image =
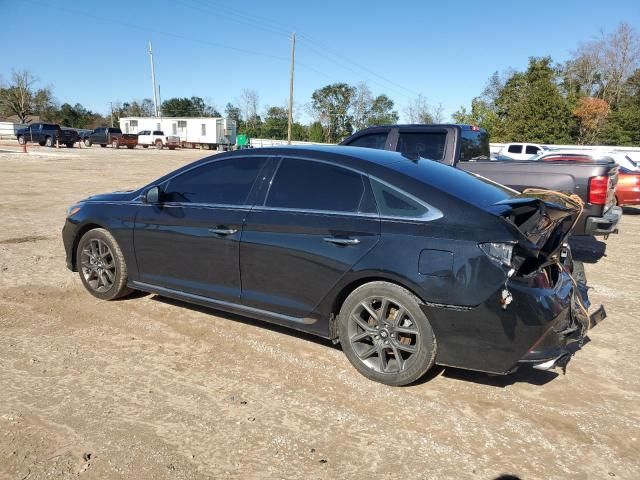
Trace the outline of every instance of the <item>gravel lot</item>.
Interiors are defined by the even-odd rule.
[[[143,294],[117,302],[101,302],[85,292],[77,275],[66,270],[60,232],[68,205],[90,194],[136,187],[207,153],[194,151],[33,148],[21,155],[16,146],[0,146],[0,455],[0,478],[16,479],[67,478],[121,479],[268,478],[349,478],[494,479],[506,473],[524,479],[640,479],[640,308],[637,247],[640,236],[640,210],[627,210],[619,234],[606,241],[578,241],[580,253],[588,262],[585,269],[590,282],[592,303],[604,303],[610,316],[590,333],[591,342],[574,357],[566,376],[548,372],[524,371],[502,378],[453,369],[436,369],[422,384],[396,389],[367,381],[352,368],[340,350],[325,341],[247,319]]]

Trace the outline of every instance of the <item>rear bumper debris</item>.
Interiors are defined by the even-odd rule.
[[[622,216],[622,208],[617,206],[611,208],[601,217],[587,217],[585,225],[585,235],[607,235],[618,232],[617,226]]]

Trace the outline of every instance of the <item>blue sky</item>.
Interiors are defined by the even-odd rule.
[[[258,90],[262,110],[268,105],[284,105],[288,96],[290,41],[288,32],[297,31],[295,102],[302,106],[309,102],[313,90],[339,80],[353,85],[365,80],[374,94],[385,93],[394,100],[401,115],[408,101],[421,93],[433,104],[442,102],[447,117],[480,93],[491,72],[525,68],[528,57],[550,55],[556,61],[564,61],[579,43],[597,36],[601,30],[612,31],[620,21],[640,26],[640,3],[636,0],[602,1],[475,1],[439,2],[417,1],[377,2],[369,0],[304,2],[246,0],[241,4],[226,1],[188,0],[122,1],[0,0],[2,16],[0,74],[6,81],[12,69],[28,69],[38,77],[41,85],[51,85],[58,102],[80,103],[90,109],[107,114],[110,102],[152,97],[147,50],[148,39],[153,41],[157,80],[161,87],[162,98],[199,95],[222,109],[228,101],[236,103],[243,88]],[[300,107],[300,120],[309,120]]]

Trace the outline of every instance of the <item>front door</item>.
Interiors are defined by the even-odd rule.
[[[240,249],[240,266],[242,273],[242,301],[244,305],[292,317],[301,321],[310,314],[332,288],[379,240],[380,223],[367,177],[357,172],[332,164],[307,159],[283,158],[280,164],[263,205],[256,205],[247,216]]]
[[[244,220],[250,208],[248,198],[265,158],[261,157],[239,158],[235,157],[210,162],[179,174],[161,185],[162,194],[159,203],[142,205],[137,213],[134,235],[134,242],[140,282],[224,301],[238,302],[240,296],[239,245]]]

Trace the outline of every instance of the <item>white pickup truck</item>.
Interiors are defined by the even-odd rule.
[[[138,132],[138,144],[146,148],[150,146],[155,146],[158,150],[166,147],[172,150],[180,146],[180,137],[176,136],[166,136],[162,130],[150,131],[146,130]]]
[[[504,145],[498,153],[498,155],[508,157],[514,160],[527,160],[541,153],[548,151],[548,147],[544,145],[529,143],[510,143]]]

